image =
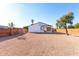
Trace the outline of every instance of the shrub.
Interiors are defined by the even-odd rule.
[[[72,25],[69,25],[68,27],[69,29],[74,28],[76,28]]]
[[[56,29],[52,29],[52,32],[56,32]]]
[[[76,28],[79,28],[79,23],[77,23],[73,26]]]

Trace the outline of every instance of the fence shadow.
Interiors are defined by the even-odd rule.
[[[33,32],[31,33],[40,34],[56,34],[61,35],[65,35],[67,33],[55,32]]]
[[[17,35],[8,36],[0,37],[0,42],[5,41],[11,39],[24,35],[25,34],[15,34]]]

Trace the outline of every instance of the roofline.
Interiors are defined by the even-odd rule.
[[[41,22],[39,23],[43,23],[47,25],[52,26],[52,25],[47,24],[43,22]],[[35,23],[31,25],[28,26],[30,26],[34,25],[38,23],[40,22],[38,22],[36,23]]]

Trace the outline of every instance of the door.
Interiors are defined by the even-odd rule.
[[[51,31],[51,27],[47,27],[47,31]]]

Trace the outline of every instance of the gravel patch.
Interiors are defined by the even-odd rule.
[[[28,33],[23,35],[17,36],[11,36],[0,38],[1,42],[0,40],[0,55],[5,56],[75,56],[79,55],[79,37],[73,36],[68,36],[64,34],[60,35],[61,34],[40,34],[32,33]]]

